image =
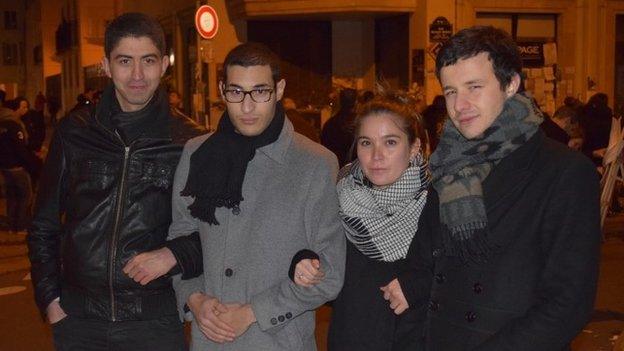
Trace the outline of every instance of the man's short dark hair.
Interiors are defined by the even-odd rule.
[[[104,48],[106,57],[110,58],[110,54],[118,44],[121,39],[128,37],[132,37],[136,38],[143,37],[149,37],[163,57],[166,52],[166,45],[164,32],[162,27],[157,20],[143,13],[124,13],[111,21],[106,27]]]
[[[515,74],[520,75],[522,70],[522,63],[518,47],[509,34],[503,30],[489,26],[475,26],[461,30],[453,35],[442,47],[436,58],[436,74],[439,80],[441,68],[456,64],[458,60],[468,59],[484,52],[488,54],[494,70],[495,75],[500,84],[501,89],[505,89],[511,82]]]
[[[227,81],[227,67],[236,65],[244,67],[259,66],[270,66],[274,83],[277,83],[280,79],[280,61],[277,55],[264,44],[252,42],[248,42],[239,45],[230,51],[226,57],[223,66],[223,79],[224,85]]]

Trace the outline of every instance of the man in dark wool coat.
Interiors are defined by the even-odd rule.
[[[569,350],[569,344],[588,321],[594,302],[598,270],[600,237],[598,177],[593,165],[586,157],[546,137],[539,127],[543,117],[531,98],[519,91],[521,63],[517,46],[508,34],[492,27],[472,27],[460,31],[445,44],[436,59],[436,71],[443,90],[450,119],[444,127],[440,142],[430,161],[434,188],[421,219],[422,223],[408,255],[415,270],[412,283],[404,289],[410,301],[428,301],[428,317],[424,335],[428,350],[443,351],[471,350],[486,351],[520,350],[541,351]],[[395,297],[387,296],[392,304]]]

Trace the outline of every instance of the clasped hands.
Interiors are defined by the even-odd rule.
[[[199,328],[208,339],[218,343],[232,342],[233,340],[246,332],[250,325],[256,322],[255,315],[250,304],[241,304],[235,303],[225,304],[214,297],[197,292],[192,294],[188,300],[188,306],[193,314]]]

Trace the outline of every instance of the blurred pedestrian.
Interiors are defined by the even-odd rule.
[[[9,229],[12,233],[23,232],[28,226],[31,215],[32,187],[31,174],[38,175],[40,169],[41,161],[28,147],[26,135],[27,134],[16,112],[3,106],[6,93],[0,89],[0,168],[4,181],[7,209],[7,215],[9,222]]]
[[[602,157],[609,142],[613,114],[611,109],[608,105],[608,96],[603,93],[597,93],[590,98],[584,108],[584,114],[582,118],[581,124],[584,130],[585,138],[582,149],[583,153],[594,161],[597,166],[602,166]]]
[[[434,99],[431,105],[427,106],[422,113],[429,143],[428,148],[428,154],[434,153],[440,138],[444,124],[447,118],[447,113],[445,100],[442,95],[437,95]]]
[[[373,92],[369,90],[365,90],[365,91],[361,93],[358,99],[358,103],[361,107],[362,106],[373,99],[375,96],[374,92]]]
[[[46,98],[41,91],[39,91],[35,98],[34,109],[39,112],[44,112],[47,100]]]
[[[47,104],[48,108],[48,112],[50,116],[50,122],[52,126],[56,126],[57,122],[57,115],[60,109],[60,104],[57,99],[58,98],[54,97],[48,99]]]
[[[315,142],[319,143],[320,141],[319,133],[309,121],[305,119],[297,109],[296,104],[293,99],[289,98],[284,98],[282,103],[287,117],[293,124],[295,131],[296,132],[303,135],[307,137],[311,140]]]
[[[340,108],[338,112],[326,122],[322,128],[321,135],[321,144],[329,149],[337,156],[340,168],[352,160],[353,130],[353,123],[355,116],[355,110],[357,95],[357,90],[349,88],[343,88],[339,94],[339,100]]]
[[[583,115],[583,105],[581,101],[572,97],[566,97],[564,100],[564,104],[556,110],[552,118],[553,121],[559,126],[564,129],[570,138],[568,145],[571,148],[575,150],[581,150],[584,138],[583,131],[581,127],[581,122]]]
[[[571,139],[567,132],[566,132],[564,128],[567,121],[559,118],[554,119],[549,116],[547,112],[543,112],[544,121],[539,125],[546,136],[567,146]]]
[[[45,138],[46,130],[43,112],[31,109],[28,100],[22,96],[15,99],[17,108],[16,112],[26,128],[29,137],[28,140],[28,145],[31,150],[37,153],[41,151]]]
[[[184,111],[182,102],[182,98],[179,92],[175,90],[170,90],[168,94],[168,99],[170,108],[179,114],[184,114]]]

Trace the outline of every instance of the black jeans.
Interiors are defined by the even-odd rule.
[[[176,314],[153,320],[143,321],[124,321],[116,322],[82,319],[69,316],[52,325],[54,344],[57,351],[183,351],[187,350],[184,336],[183,325]]]

